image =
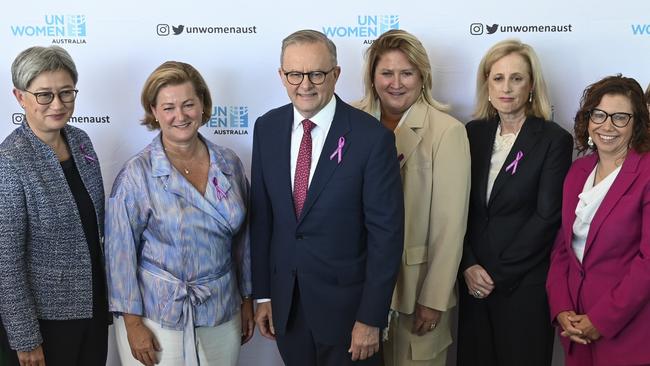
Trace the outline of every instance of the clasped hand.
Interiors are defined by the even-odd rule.
[[[562,329],[560,336],[567,337],[574,342],[585,345],[597,340],[601,337],[599,331],[595,328],[586,314],[577,314],[573,311],[563,311],[558,314],[556,318]]]

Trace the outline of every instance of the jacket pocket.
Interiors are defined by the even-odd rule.
[[[415,265],[427,262],[428,260],[427,253],[428,255],[428,248],[425,246],[418,246],[414,247],[406,248],[406,265]]]

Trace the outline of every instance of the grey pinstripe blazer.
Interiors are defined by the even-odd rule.
[[[34,135],[29,126],[25,123],[14,131],[0,144],[0,314],[12,349],[20,351],[32,350],[42,342],[37,319],[62,320],[88,318],[92,317],[92,280],[90,255],[76,204],[54,151]],[[104,212],[104,192],[99,163],[91,142],[86,133],[68,124],[62,131],[82,180],[94,204],[101,243],[103,236]]]

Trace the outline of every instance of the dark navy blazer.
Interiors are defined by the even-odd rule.
[[[296,283],[299,288],[301,301],[307,321],[317,341],[328,344],[348,343],[355,320],[378,328],[386,325],[390,301],[402,255],[404,214],[402,188],[393,132],[386,129],[373,117],[346,104],[337,97],[335,115],[315,170],[301,216],[295,218],[290,171],[290,147],[294,108],[289,104],[270,111],[256,121],[254,134],[251,181],[251,242],[254,298],[272,298],[273,320],[276,334],[285,333]],[[329,157],[337,148],[340,137],[345,139],[341,163]]]

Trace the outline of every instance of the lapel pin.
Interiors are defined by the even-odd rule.
[[[339,157],[337,159],[337,164],[340,164],[342,160],[342,150],[345,144],[345,137],[341,136],[338,141],[338,145],[337,147],[331,155],[329,160],[333,160],[335,157]]]
[[[514,162],[513,160],[506,168],[505,171],[508,172],[511,170],[511,175],[515,174],[519,163],[523,157],[524,155],[522,151],[521,150],[517,152]]]

